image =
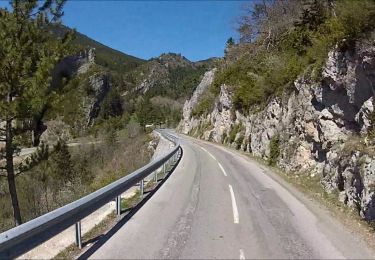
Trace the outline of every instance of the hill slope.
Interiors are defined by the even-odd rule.
[[[134,68],[146,62],[145,60],[132,56],[111,48],[96,41],[81,33],[76,32],[76,36],[74,42],[72,42],[82,49],[94,48],[96,56],[96,62],[97,64],[120,73],[124,73],[129,70]],[[56,35],[61,36],[71,29],[62,25],[53,28],[53,31]]]

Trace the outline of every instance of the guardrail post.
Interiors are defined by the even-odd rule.
[[[144,180],[141,180],[140,185],[140,195],[143,196],[144,192]]]
[[[76,237],[76,244],[79,248],[80,250],[82,247],[82,243],[81,228],[81,223],[79,220],[78,223],[77,221],[75,225]]]
[[[120,216],[121,214],[121,195],[120,195],[116,197],[116,212],[117,216]]]
[[[166,171],[166,161],[163,165],[163,179],[165,177]]]
[[[158,171],[157,173],[158,170],[159,169],[155,170],[155,176],[154,174],[155,182],[156,184],[158,181]]]

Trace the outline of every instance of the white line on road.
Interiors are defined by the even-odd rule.
[[[204,148],[200,146],[201,149],[207,153],[216,161],[218,160],[208,151]]]
[[[222,171],[225,177],[226,175],[227,177],[227,174],[220,162],[218,162],[218,164]]]
[[[232,186],[229,183],[229,188],[231,196],[232,205],[233,213],[234,223],[237,224],[239,223],[239,217],[238,210],[234,194]]]
[[[241,249],[239,250],[240,254],[240,258],[238,259],[242,260],[245,260],[245,255],[243,249]]]

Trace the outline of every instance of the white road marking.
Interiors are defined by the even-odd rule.
[[[208,151],[204,148],[200,146],[201,149],[207,153],[216,161],[218,160]]]
[[[229,188],[231,196],[232,206],[234,222],[234,224],[239,224],[239,217],[238,210],[234,194],[232,186],[229,183]]]
[[[227,174],[220,162],[218,162],[218,164],[224,175],[225,176],[227,176]]]
[[[245,256],[243,249],[241,249],[239,250],[240,254],[240,258],[238,259],[242,260],[245,260],[246,259]]]
[[[227,174],[220,162],[218,162],[218,161],[211,153],[204,148],[200,146],[201,149],[207,153],[216,161],[217,161],[219,166],[222,171],[225,177],[226,175],[227,177]]]

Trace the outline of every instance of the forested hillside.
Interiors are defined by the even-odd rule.
[[[141,59],[121,52],[113,49],[98,42],[77,31],[75,33],[75,37],[71,43],[78,49],[95,49],[96,59],[97,64],[119,73],[123,73],[129,70],[133,69],[146,61]],[[52,31],[56,36],[61,37],[68,31],[73,30],[61,24],[52,27]]]

